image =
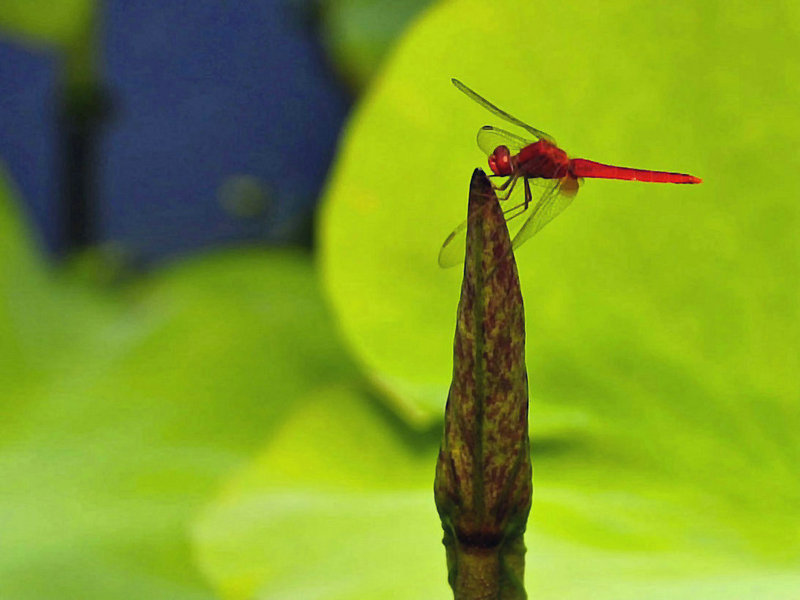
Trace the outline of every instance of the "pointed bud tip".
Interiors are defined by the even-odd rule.
[[[491,200],[497,201],[493,186],[483,170],[479,168],[475,168],[470,182],[469,201],[470,210],[474,210]]]
[[[470,186],[471,189],[473,189],[478,185],[490,185],[490,183],[484,172],[481,168],[475,168],[472,175]]]

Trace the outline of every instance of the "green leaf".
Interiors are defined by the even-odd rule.
[[[303,408],[286,421],[258,458],[227,485],[217,501],[210,505],[194,529],[199,562],[221,596],[228,599],[323,599],[368,598],[373,599],[446,597],[448,589],[440,527],[433,504],[431,485],[438,437],[411,432],[360,390],[345,387],[323,390],[310,397]]]
[[[92,18],[96,2],[92,0],[3,0],[3,6],[0,12],[0,30],[15,37],[19,37],[40,43],[67,46],[77,43],[86,32],[86,27]]]
[[[456,76],[506,110],[555,136],[570,154],[630,166],[690,172],[706,179],[700,186],[681,186],[595,180],[586,182],[571,208],[517,252],[525,298],[533,308],[528,320],[530,370],[539,402],[560,400],[550,360],[611,380],[620,367],[603,359],[618,347],[633,365],[645,354],[703,379],[703,385],[753,389],[782,399],[797,391],[798,353],[789,351],[798,338],[796,297],[800,270],[794,192],[799,178],[793,146],[800,129],[796,90],[784,82],[795,79],[800,66],[785,61],[785,49],[796,38],[797,8],[784,2],[785,17],[768,7],[682,2],[657,7],[619,2],[601,6],[576,0],[565,4],[449,2],[430,12],[405,36],[380,82],[369,92],[349,124],[323,207],[318,238],[324,281],[349,343],[374,380],[385,388],[406,416],[426,424],[439,417],[451,373],[450,354],[459,272],[439,270],[435,260],[443,239],[464,218],[463,183],[474,166],[486,163],[473,141],[477,128],[497,119],[451,87],[450,76]]]
[[[332,330],[331,319],[321,300],[308,255],[291,251],[237,250],[181,262],[119,289],[91,288],[66,272],[47,272],[26,241],[4,185],[0,187],[0,368],[3,385],[0,409],[0,597],[17,600],[65,598],[99,599],[124,597],[190,599],[211,598],[211,593],[195,568],[187,539],[191,517],[220,479],[245,460],[306,393],[356,375]]]
[[[321,5],[321,32],[328,54],[353,87],[362,87],[374,76],[391,47],[411,20],[429,4],[431,0],[407,0],[403,3],[390,0],[325,0]]]
[[[229,482],[195,525],[195,544],[199,563],[221,596],[230,600],[295,598],[334,600],[400,598],[447,598],[445,559],[431,492],[432,467],[436,459],[436,438],[409,429],[363,392],[343,386],[319,391],[304,403],[304,407],[284,423],[257,459]],[[770,489],[768,499],[761,496],[765,488],[754,480],[753,498],[735,497],[718,482],[753,473],[722,470],[708,487],[675,476],[687,467],[665,452],[650,454],[642,440],[655,436],[652,426],[635,434],[633,447],[621,448],[604,438],[604,427],[598,425],[581,438],[534,441],[535,500],[527,537],[526,585],[531,598],[662,599],[684,598],[793,600],[800,583],[797,541],[797,503],[784,490]],[[719,461],[735,462],[742,459],[730,450]],[[710,446],[715,438],[704,432]],[[675,435],[676,446],[686,441]]]

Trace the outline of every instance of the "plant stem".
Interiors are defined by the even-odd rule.
[[[109,112],[109,101],[101,82],[99,63],[97,7],[92,12],[83,24],[83,28],[63,50],[64,59],[58,99],[59,157],[59,174],[61,181],[62,230],[59,242],[60,251],[65,254],[88,247],[98,241],[99,235],[97,224],[97,165],[99,138],[103,123]]]

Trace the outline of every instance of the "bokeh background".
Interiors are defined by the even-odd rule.
[[[276,599],[448,598],[449,593],[431,482],[450,372],[460,272],[436,267],[438,246],[464,216],[469,177],[485,160],[473,142],[476,129],[496,120],[449,85],[456,76],[513,114],[550,133],[573,155],[622,165],[693,173],[705,180],[699,187],[589,181],[569,210],[517,253],[526,305],[535,499],[528,532],[527,589],[538,599],[796,599],[800,593],[800,229],[799,9],[797,3],[591,1],[525,2],[342,0],[247,0],[239,2],[4,0],[0,6],[0,598],[12,600],[71,598]]]

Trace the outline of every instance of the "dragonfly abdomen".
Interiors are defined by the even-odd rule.
[[[701,179],[687,174],[637,169],[608,165],[584,159],[571,159],[570,164],[570,172],[575,177],[600,178],[633,181],[664,183],[686,183],[690,184],[701,183]]]

